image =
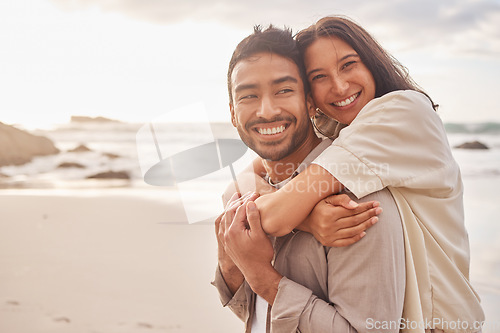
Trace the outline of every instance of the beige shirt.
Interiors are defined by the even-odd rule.
[[[278,292],[269,314],[268,331],[275,333],[306,332],[398,332],[404,297],[405,279],[403,239],[401,220],[393,198],[388,190],[384,189],[356,201],[379,200],[384,210],[378,223],[368,230],[364,238],[351,246],[339,248],[324,247],[310,234],[299,231],[277,239],[274,243],[275,251],[274,267],[283,277],[279,284]],[[246,323],[246,332],[250,332],[250,328],[255,312],[255,295],[245,281],[233,296],[224,281],[219,269],[217,269],[214,284],[218,289],[222,304],[228,307]],[[330,143],[324,142],[308,156],[305,161],[311,160]],[[375,329],[375,324],[381,322],[392,323],[391,329]]]
[[[426,96],[414,91],[396,91],[373,100],[364,107],[354,121],[341,131],[337,139],[313,162],[325,168],[359,198],[388,187],[394,197],[403,221],[406,258],[406,291],[403,317],[411,325],[433,323],[432,327],[449,332],[475,332],[480,330],[479,323],[485,319],[479,298],[469,282],[469,251],[468,236],[464,226],[462,181],[459,168],[452,155],[442,123]],[[424,329],[403,331],[420,332]]]

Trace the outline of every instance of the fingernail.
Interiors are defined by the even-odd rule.
[[[383,211],[384,210],[380,207],[377,207],[375,211],[375,212],[377,215],[382,213]]]
[[[356,201],[350,200],[349,205],[351,207],[355,208],[359,206],[358,203],[354,202]]]
[[[366,232],[363,231],[360,235],[361,239],[362,238],[366,235]]]
[[[376,201],[374,201],[373,206],[374,207],[378,207],[380,204],[380,202]]]
[[[247,204],[247,209],[250,210],[255,210],[257,209],[256,205],[253,201],[249,201]]]
[[[376,217],[372,217],[371,222],[373,224],[377,223],[379,219],[377,218],[379,217],[374,216]]]

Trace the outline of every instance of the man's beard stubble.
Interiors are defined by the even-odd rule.
[[[269,142],[259,142],[260,147],[250,135],[246,135],[252,130],[243,131],[239,126],[237,129],[241,139],[248,147],[258,154],[261,158],[272,161],[278,161],[288,156],[297,150],[307,138],[309,127],[307,121],[305,121],[296,129],[291,138],[283,138],[283,140],[290,139],[290,142],[284,147],[278,147],[282,142],[282,140]],[[245,127],[250,127],[258,123],[267,123],[262,121],[260,122],[254,122],[250,123]],[[291,119],[293,124],[297,124],[297,118]],[[274,149],[268,149],[266,148],[277,147]],[[270,122],[276,121],[275,119]],[[265,145],[264,149],[261,148]]]

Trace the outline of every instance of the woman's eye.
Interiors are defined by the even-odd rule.
[[[352,66],[350,65],[357,63],[354,61],[350,61],[346,63],[342,66],[342,69],[348,68],[350,66]]]
[[[316,80],[320,79],[324,77],[327,77],[323,74],[319,74],[314,76],[313,76],[311,80],[313,81]]]

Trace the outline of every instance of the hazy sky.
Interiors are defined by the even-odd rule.
[[[212,121],[228,121],[226,76],[227,63],[236,44],[252,31],[253,24],[287,25],[296,32],[328,14],[343,14],[353,18],[375,36],[385,48],[409,68],[411,75],[441,106],[440,113],[444,121],[452,122],[500,120],[500,8],[500,0],[386,0],[382,1],[366,0],[339,1],[335,0],[278,0],[274,1],[254,0],[239,1],[117,0],[8,0],[0,2],[0,122],[19,123],[32,127],[67,122],[71,115],[103,116],[130,121],[147,121],[182,106],[201,102],[205,104]]]

